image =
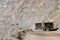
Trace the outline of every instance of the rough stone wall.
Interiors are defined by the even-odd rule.
[[[19,28],[21,28],[22,26],[23,29],[30,28],[34,29],[35,27],[35,23],[42,22],[43,21],[47,22],[45,21],[52,21],[56,24],[55,25],[59,24],[57,25],[60,26],[60,0],[0,0],[0,38],[4,38],[10,36],[8,35],[15,34],[17,31],[18,33]],[[58,31],[60,32],[60,28]]]

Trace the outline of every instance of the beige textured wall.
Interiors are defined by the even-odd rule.
[[[43,21],[47,22],[45,21],[53,21],[56,26],[58,23],[58,28],[60,25],[60,0],[0,0],[0,38],[8,36],[15,33],[16,31],[17,33],[17,28],[18,30],[21,26],[23,29],[30,28],[34,29],[35,27],[35,23],[38,23]],[[16,24],[19,23],[18,28]],[[60,33],[60,28],[57,32],[59,31]],[[14,25],[13,26],[13,24],[14,24]]]

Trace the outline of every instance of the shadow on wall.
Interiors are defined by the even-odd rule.
[[[54,23],[52,22],[47,22],[43,23],[38,23],[34,24],[36,25],[36,30],[40,30],[47,31],[56,31],[60,28],[54,28]]]

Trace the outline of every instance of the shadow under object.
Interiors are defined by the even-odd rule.
[[[36,26],[36,30],[42,30],[42,23],[37,23],[35,24]]]
[[[44,23],[36,23],[36,30],[40,30],[38,29],[45,31],[56,31],[60,28],[54,28],[54,23],[52,22],[46,22]],[[43,25],[45,26],[42,26]]]

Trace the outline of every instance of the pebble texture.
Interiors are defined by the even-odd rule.
[[[0,40],[2,38],[6,38],[13,34],[16,34],[19,30],[19,28],[28,29],[32,29],[30,28],[35,29],[35,23],[38,23],[43,21],[48,22],[46,21],[52,22],[50,21],[54,22],[55,25],[59,25],[57,26],[60,27],[60,0],[0,0]],[[60,32],[60,28],[59,30],[56,32]],[[14,40],[15,40],[15,39],[14,38]]]

